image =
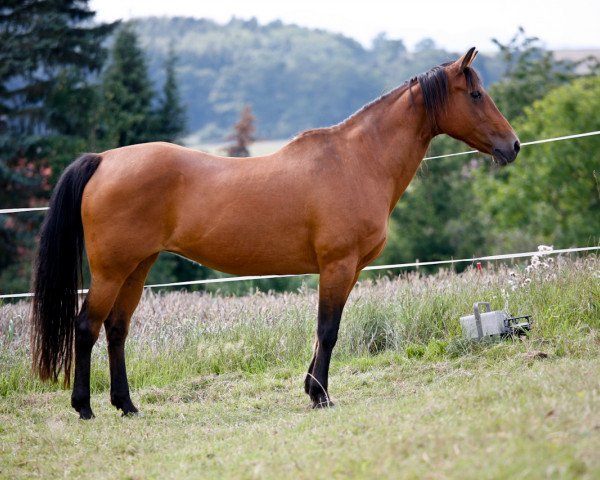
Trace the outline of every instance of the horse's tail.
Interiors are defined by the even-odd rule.
[[[78,313],[79,304],[78,289],[82,279],[82,260],[84,243],[81,210],[82,197],[84,188],[100,164],[101,156],[96,154],[85,154],[70,165],[63,173],[51,197],[48,212],[42,226],[38,253],[34,268],[33,290],[34,294],[31,319],[31,341],[33,370],[43,380],[58,381],[59,372],[64,369],[64,385],[69,386],[73,351],[74,321]]]

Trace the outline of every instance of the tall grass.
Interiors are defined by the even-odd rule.
[[[492,355],[504,346],[476,345],[461,338],[459,317],[470,312],[475,301],[489,301],[494,309],[504,309],[513,315],[531,314],[536,322],[527,342],[516,342],[519,348],[534,348],[542,345],[557,355],[585,355],[586,345],[600,327],[600,257],[589,256],[575,259],[563,257],[529,266],[490,268],[482,272],[470,268],[461,274],[445,270],[433,275],[423,275],[417,272],[407,273],[399,277],[361,281],[353,291],[346,307],[334,356],[337,362],[383,354],[409,358],[438,359],[466,356],[479,352]],[[311,354],[314,337],[318,296],[315,290],[304,287],[295,293],[257,293],[242,297],[227,297],[214,293],[160,292],[146,291],[134,316],[127,346],[127,360],[132,388],[166,385],[182,379],[229,372],[250,374],[276,367],[282,372],[297,372],[306,366]],[[31,376],[29,368],[28,302],[0,306],[0,397],[12,392],[47,391],[60,388],[56,385],[42,384]],[[93,357],[92,387],[95,392],[109,389],[108,365],[105,339],[102,335]]]

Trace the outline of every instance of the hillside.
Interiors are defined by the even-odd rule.
[[[198,132],[198,140],[221,141],[229,131],[244,104],[251,104],[257,118],[258,136],[262,138],[288,138],[303,130],[338,123],[364,104],[416,74],[460,55],[438,48],[431,40],[423,40],[417,52],[408,52],[401,40],[388,39],[382,34],[368,50],[353,39],[338,34],[275,22],[263,25],[254,20],[247,21],[235,19],[224,25],[206,19],[155,17],[136,20],[136,27],[147,53],[151,77],[158,84],[162,83],[164,57],[171,43],[179,59],[177,70],[183,99],[188,107],[188,133]],[[502,67],[496,58],[481,56],[476,63],[488,85],[499,77]]]

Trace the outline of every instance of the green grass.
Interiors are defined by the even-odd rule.
[[[98,418],[88,422],[79,421],[69,405],[69,392],[33,379],[28,368],[27,304],[3,305],[0,314],[0,478],[415,478],[600,478],[600,259],[593,256],[577,260],[562,259],[531,271],[503,268],[481,274],[470,270],[458,276],[446,271],[430,277],[412,274],[399,279],[363,282],[354,290],[344,316],[330,376],[330,390],[337,407],[324,411],[310,411],[308,397],[302,392],[303,374],[310,357],[316,312],[316,292],[305,288],[297,293],[224,298],[217,295],[177,293],[146,294],[135,316],[127,349],[133,399],[144,415],[123,420],[108,402],[108,369],[104,339],[94,351],[92,406]],[[507,307],[512,314],[533,314],[536,325],[528,338],[478,344],[461,339],[458,319],[478,300],[491,300],[493,308]]]

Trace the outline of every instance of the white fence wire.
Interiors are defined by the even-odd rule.
[[[389,270],[393,269],[439,265],[446,265],[462,263],[472,263],[486,261],[492,261],[505,260],[538,256],[555,255],[567,253],[585,252],[596,251],[600,250],[600,246],[593,247],[576,247],[572,248],[525,252],[458,259],[406,263],[385,265],[374,265],[364,268],[363,271],[378,270]],[[154,288],[175,287],[195,285],[221,283],[245,281],[270,279],[275,278],[298,277],[314,275],[315,274],[301,274],[297,275],[274,275],[252,276],[228,277],[155,284],[145,285],[144,288],[149,289]],[[33,293],[6,294],[0,295],[0,299],[33,297]],[[87,293],[89,289],[82,289],[77,292],[83,294]]]

